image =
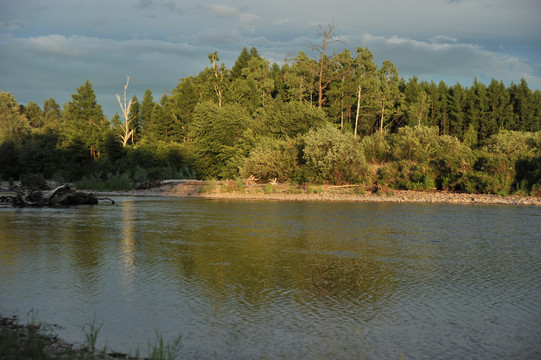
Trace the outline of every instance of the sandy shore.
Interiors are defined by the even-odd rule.
[[[483,204],[523,205],[534,206],[541,206],[541,197],[523,196],[504,196],[481,194],[469,194],[438,191],[411,191],[368,188],[357,186],[312,186],[302,187],[285,184],[261,184],[239,185],[233,181],[229,181],[209,183],[202,181],[185,181],[178,183],[167,183],[160,186],[148,189],[125,192],[102,192],[99,196],[160,196],[187,197],[211,199],[252,200],[297,201],[335,201],[358,202],[391,202],[400,203],[404,202],[421,203]]]

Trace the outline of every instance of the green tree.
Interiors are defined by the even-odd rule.
[[[455,136],[456,136],[460,139],[464,139],[465,130],[466,124],[466,90],[459,83],[449,88],[449,134]]]
[[[137,143],[141,137],[141,121],[140,119],[141,105],[138,100],[136,95],[133,95],[131,102],[132,103],[129,116],[133,131],[131,142],[133,144]]]
[[[246,67],[242,70],[242,74],[245,78],[251,88],[255,89],[255,92],[258,102],[254,107],[258,107],[265,104],[271,97],[272,92],[274,89],[274,81],[270,76],[269,61],[259,57],[252,57],[249,61]]]
[[[151,121],[148,127],[147,139],[151,141],[162,141],[166,143],[173,142],[183,142],[182,128],[179,121],[174,112],[174,105],[171,99],[167,94],[163,94],[160,100],[160,104],[156,104],[153,109],[151,117]]]
[[[188,131],[191,122],[191,118],[195,107],[199,101],[199,98],[196,87],[194,84],[194,79],[190,77],[181,80],[173,91],[171,98],[171,111],[178,120],[179,130],[177,128],[178,136],[182,138],[184,142],[189,142]]]
[[[59,131],[61,122],[61,108],[59,104],[57,104],[55,100],[50,98],[45,100],[43,105],[44,123],[45,128],[55,131]]]
[[[292,64],[286,71],[284,75],[284,80],[288,94],[288,100],[295,101],[306,101],[311,104],[313,103],[314,91],[315,87],[314,82],[315,76],[312,69],[316,67],[316,62],[308,57],[304,52],[299,51]]]
[[[379,131],[382,132],[385,127],[391,124],[394,116],[400,113],[401,102],[403,95],[399,90],[399,79],[397,69],[390,61],[385,60],[378,72],[379,86],[379,104],[381,108],[379,114],[380,117],[379,122]]]
[[[20,108],[18,103],[11,93],[2,91],[0,94],[0,143],[10,140],[16,143],[21,143],[25,137],[30,133],[30,125],[25,115],[21,113]]]
[[[468,123],[471,124],[478,134],[478,140],[482,141],[491,135],[491,127],[489,123],[489,106],[486,86],[475,78],[472,86],[468,89],[467,96],[468,101],[467,114]]]
[[[232,68],[231,69],[231,79],[235,79],[239,78],[243,76],[242,71],[243,73],[243,69],[247,67],[249,62],[252,58],[246,47],[244,47]]]
[[[24,107],[24,113],[28,120],[31,127],[37,129],[42,128],[44,125],[44,115],[42,111],[39,106],[35,103],[31,101]]]
[[[293,138],[301,134],[304,134],[313,128],[320,128],[328,122],[324,111],[307,103],[295,101],[285,103],[279,100],[273,100],[265,104],[256,118],[256,124],[255,129],[258,134],[264,136],[272,136],[278,138]]]
[[[503,82],[499,82],[494,79],[493,78],[487,89],[489,112],[489,121],[490,135],[497,133],[498,131],[506,128],[508,124],[506,123],[513,117],[512,112],[512,108],[510,104],[510,97]]]
[[[345,49],[344,51],[336,55],[336,60],[334,71],[340,75],[330,84],[327,94],[329,101],[328,113],[332,119],[339,119],[340,129],[343,130],[346,122],[351,124],[352,107],[355,102],[356,84],[351,80],[354,76],[354,61],[349,50]]]
[[[221,108],[218,104],[211,102],[205,102],[199,104],[195,107],[189,134],[193,141],[192,146],[198,160],[200,171],[204,178],[221,177],[233,177],[238,173],[241,159],[248,154],[249,149],[244,148],[246,130],[251,127],[252,121],[250,116],[239,104],[224,104]]]
[[[540,119],[535,117],[535,110],[533,93],[529,88],[526,80],[522,78],[519,85],[511,84],[510,89],[510,98],[517,124],[516,128],[510,130],[535,131],[539,129]]]
[[[427,92],[423,90],[416,77],[415,76],[407,82],[404,92],[405,111],[406,123],[407,125],[412,126],[416,125],[418,126],[425,125],[429,110],[429,105]]]
[[[373,60],[373,56],[369,49],[357,47],[357,55],[354,61],[354,69],[355,67],[354,79],[356,86],[356,109],[354,133],[355,137],[360,132],[364,134],[371,132],[376,114],[379,110],[378,99],[378,95],[379,91],[377,73],[377,67]]]
[[[142,132],[142,138],[147,137],[151,123],[152,117],[152,113],[154,109],[155,104],[153,100],[152,91],[149,89],[147,89],[144,94],[143,100],[141,105],[140,114],[140,124]]]
[[[69,144],[83,143],[90,154],[91,159],[95,161],[100,158],[102,140],[105,131],[109,129],[109,125],[103,114],[101,106],[97,103],[94,91],[89,80],[86,80],[85,84],[79,87],[76,94],[72,94],[72,100],[65,104],[62,116],[63,120],[65,141],[65,146],[69,146]]]

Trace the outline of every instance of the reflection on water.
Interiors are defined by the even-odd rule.
[[[157,328],[167,339],[183,334],[183,356],[190,358],[424,358],[533,358],[541,356],[541,249],[541,209],[529,207],[330,203],[294,203],[141,198],[119,198],[116,206],[102,206],[61,209],[0,209],[0,312],[5,314],[36,309],[44,320],[64,326],[58,332],[69,341],[81,342],[84,337],[79,328],[95,318],[102,323],[101,346],[133,353],[138,345],[144,353]]]

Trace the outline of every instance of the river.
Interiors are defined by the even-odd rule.
[[[0,314],[25,316],[30,309],[43,321],[56,325],[56,332],[65,340],[81,344],[90,323],[101,325],[97,347],[134,354],[138,348],[143,355],[158,332],[166,341],[182,335],[181,358],[194,359],[510,359],[541,359],[541,207],[516,206],[388,203],[240,201],[167,198],[117,197],[117,204],[70,208],[0,208]]]

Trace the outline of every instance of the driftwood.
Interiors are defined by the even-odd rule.
[[[114,200],[107,198],[96,198],[93,193],[79,192],[72,188],[68,185],[64,184],[50,191],[44,192],[42,190],[34,188],[17,187],[11,190],[16,194],[13,196],[3,196],[0,198],[0,202],[11,202],[14,206],[23,207],[62,206],[85,205],[94,205],[98,204],[99,200],[107,200],[114,204]]]

